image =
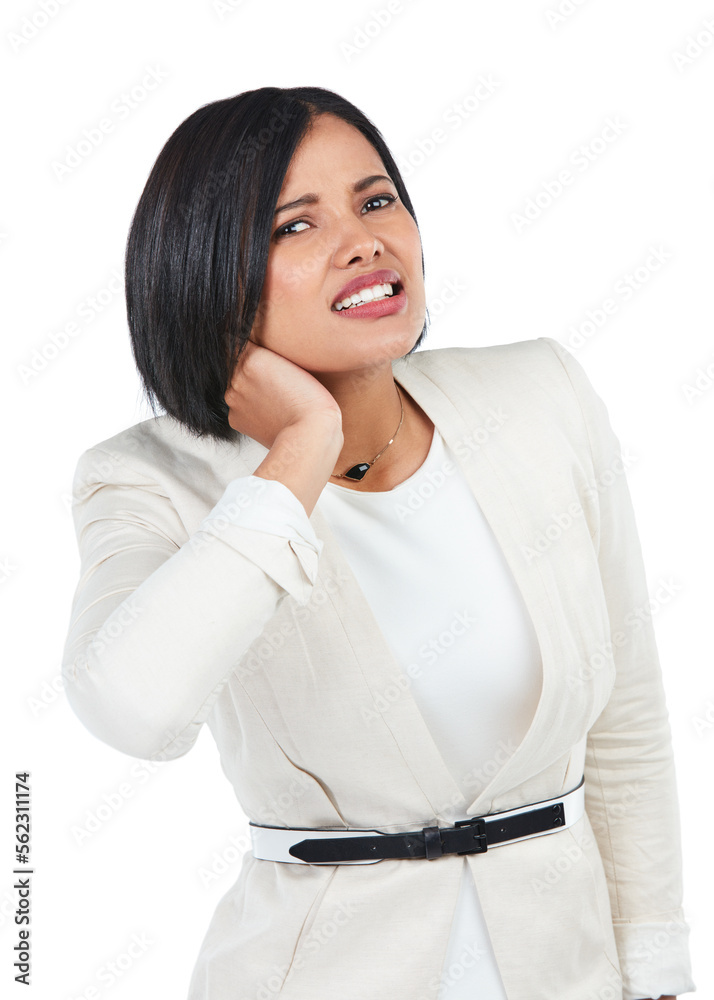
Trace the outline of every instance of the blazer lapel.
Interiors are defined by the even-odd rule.
[[[498,398],[485,379],[481,385],[469,372],[469,391],[471,411],[468,422],[440,387],[419,366],[401,361],[393,365],[394,376],[429,416],[455,454],[460,468],[503,553],[530,616],[539,646],[542,669],[542,685],[540,697],[530,726],[512,755],[474,799],[466,804],[465,815],[472,816],[490,810],[494,797],[518,784],[532,774],[532,754],[539,745],[546,709],[554,695],[555,653],[547,626],[548,592],[537,563],[529,565],[525,562],[520,545],[530,541],[531,524],[527,525],[526,538],[514,533],[514,527],[523,523],[514,487],[522,493],[527,489],[525,482],[515,484],[498,466],[499,430],[488,431],[493,414],[502,398],[502,387]]]

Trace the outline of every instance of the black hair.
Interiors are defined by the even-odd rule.
[[[294,151],[318,114],[331,113],[359,130],[377,151],[403,202],[416,224],[416,215],[397,166],[379,130],[358,108],[336,93],[319,87],[264,87],[201,106],[176,128],[161,150],[150,173],[133,216],[126,245],[125,276],[127,315],[133,353],[148,401],[156,415],[156,403],[196,435],[231,441],[237,436],[228,423],[228,407],[224,399],[236,363],[249,338],[257,314],[267,266],[274,211]],[[428,313],[424,328],[410,353],[418,348],[427,333]]]

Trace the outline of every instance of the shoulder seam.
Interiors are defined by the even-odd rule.
[[[89,460],[89,456],[93,454],[104,455],[111,460],[112,463],[119,465],[134,477],[142,479],[145,484],[152,484],[156,486],[161,486],[156,480],[148,477],[131,466],[119,455],[101,445],[96,445],[86,449],[82,453],[77,461],[77,468],[81,464],[83,460]],[[109,481],[102,479],[97,481],[105,482],[109,486]],[[86,481],[85,477],[82,481]]]

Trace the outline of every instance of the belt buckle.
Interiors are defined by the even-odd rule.
[[[477,817],[457,822],[454,825],[455,829],[467,826],[474,828],[473,838],[477,845],[466,851],[457,852],[458,855],[465,855],[477,853],[486,853],[488,848],[485,819],[482,817]]]

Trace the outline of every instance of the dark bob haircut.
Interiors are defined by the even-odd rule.
[[[224,399],[238,359],[248,341],[257,314],[266,271],[275,208],[293,153],[317,116],[329,112],[359,130],[377,151],[408,212],[418,222],[400,172],[379,130],[359,109],[334,92],[318,87],[264,87],[201,106],[177,127],[160,151],[135,210],[127,240],[125,266],[127,316],[134,358],[149,402],[156,416],[156,403],[197,436],[209,435],[218,440],[235,440],[237,434],[228,423],[228,407]],[[429,321],[428,317],[411,353],[424,341]]]

